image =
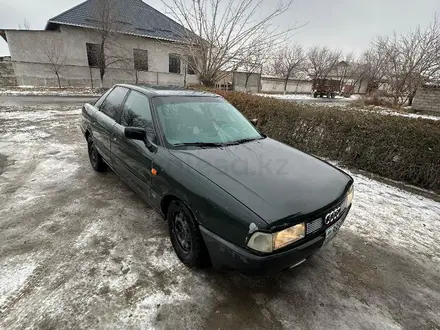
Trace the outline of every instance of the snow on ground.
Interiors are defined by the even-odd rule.
[[[397,112],[384,107],[376,106],[366,106],[361,108],[357,107],[352,107],[351,101],[354,101],[362,97],[359,95],[353,95],[348,99],[337,95],[335,99],[319,98],[313,98],[313,96],[308,94],[285,94],[287,95],[279,94],[256,94],[254,95],[265,97],[270,97],[282,100],[291,101],[303,101],[309,104],[318,105],[330,110],[345,110],[362,111],[366,111],[383,114],[384,115],[400,116],[410,118],[419,119],[440,120],[440,116],[427,115],[411,113],[401,112]]]
[[[376,112],[378,111],[382,114],[386,115],[399,116],[410,118],[419,119],[419,118],[424,119],[434,120],[435,121],[440,120],[440,116],[426,115],[411,113],[397,112],[386,108],[380,107],[374,107],[372,110]]]
[[[268,97],[285,100],[306,100],[313,99],[313,95],[309,94],[272,94],[258,93],[254,95],[265,97]]]
[[[407,249],[411,251],[418,251],[428,257],[432,262],[440,264],[440,241],[437,236],[439,231],[440,221],[440,203],[430,199],[410,193],[368,178],[362,175],[352,174],[355,180],[355,202],[350,219],[346,224],[346,229],[351,230],[359,234],[371,243],[383,244],[383,237],[387,238],[386,243],[400,251]]]
[[[17,291],[23,286],[30,275],[32,274],[36,267],[35,260],[35,256],[31,254],[26,256],[17,256],[6,260],[1,264],[0,281],[0,306],[2,306],[6,301],[8,297]]]
[[[312,93],[308,94],[273,94],[261,93],[257,93],[254,95],[265,97],[269,97],[284,100],[309,100],[318,102],[323,99],[321,98],[314,98]],[[336,95],[334,100],[342,100],[353,101],[358,99],[361,97],[358,95],[353,95],[349,98],[346,98],[342,96]],[[325,100],[329,100],[330,101],[331,99],[324,98]]]
[[[16,88],[0,88],[0,95],[23,96],[99,96],[102,94],[96,93],[92,88],[64,88],[60,89],[52,88],[47,88],[32,86],[20,86]]]
[[[435,329],[440,327],[440,203],[354,173],[355,197],[352,211],[333,242],[299,267],[270,278],[253,278],[210,270],[195,270],[183,266],[174,253],[168,238],[167,226],[153,210],[149,208],[112,172],[99,174],[91,170],[87,157],[86,144],[78,127],[79,111],[75,105],[48,105],[0,107],[0,295],[0,329],[94,328],[117,329],[125,328],[252,329],[285,329],[298,328],[321,329]]]

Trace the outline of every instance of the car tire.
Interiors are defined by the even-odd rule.
[[[91,136],[89,136],[87,140],[88,146],[88,151],[89,159],[93,169],[98,172],[104,172],[107,168],[107,167],[104,161],[96,148],[96,147]]]
[[[169,233],[172,245],[179,259],[186,265],[193,267],[202,268],[210,265],[208,253],[197,223],[188,208],[183,202],[175,200],[168,206],[167,217],[169,229]]]

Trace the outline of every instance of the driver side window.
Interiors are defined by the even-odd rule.
[[[144,95],[140,93],[135,91],[131,91],[127,98],[123,108],[123,112],[121,120],[121,125],[125,127],[134,127],[143,128],[146,130],[148,139],[151,141],[155,142],[155,135],[153,122],[151,112],[150,106],[148,98]]]

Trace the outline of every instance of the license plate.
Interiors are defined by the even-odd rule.
[[[340,220],[326,230],[326,234],[323,246],[329,243],[336,235],[344,222],[344,220]]]

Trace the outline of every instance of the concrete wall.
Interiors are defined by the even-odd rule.
[[[56,77],[49,62],[45,49],[54,49],[64,57],[65,61],[61,71],[62,86],[91,86],[92,82],[94,86],[100,86],[99,69],[89,68],[86,47],[86,43],[99,43],[100,38],[98,33],[94,30],[65,26],[61,26],[60,31],[40,31],[24,30],[6,31],[7,38],[16,78],[19,85],[32,85],[57,86]],[[168,73],[169,67],[169,53],[185,55],[186,53],[183,47],[177,44],[133,36],[125,35],[121,35],[110,38],[106,52],[108,60],[122,59],[109,67],[104,79],[104,85],[108,87],[116,83],[136,83],[136,73],[133,62],[133,48],[148,50],[148,58],[149,72],[138,72],[138,83],[157,83],[165,85],[174,85],[183,86],[185,77],[185,63],[181,61],[181,74]],[[186,75],[187,84],[197,84],[199,79],[194,75]]]
[[[281,78],[268,78],[262,77],[261,84],[261,92],[270,93],[284,93],[284,87],[285,81]],[[289,80],[287,86],[287,93],[312,93],[312,82],[305,80]]]
[[[262,77],[261,82],[261,92],[270,93],[284,93],[284,86],[285,82],[283,78],[266,77]],[[313,82],[308,80],[289,79],[286,92],[289,93],[301,93],[305,94],[312,93]],[[353,92],[356,94],[365,94],[368,86],[368,84],[366,81],[362,81],[355,84]],[[347,83],[348,84],[352,83],[349,80]]]
[[[258,93],[260,90],[260,83],[261,75],[256,73],[252,73],[248,74],[243,72],[234,72],[233,75],[233,89],[236,91],[242,91],[247,92]],[[246,82],[246,78],[247,80],[247,85]]]
[[[440,115],[440,87],[421,87],[417,92],[412,106],[413,110]]]
[[[356,82],[353,89],[353,93],[356,94],[365,94],[367,90],[368,86],[368,81],[364,80],[363,80]],[[353,83],[353,81],[351,80],[347,80],[346,84],[348,85],[352,85]]]
[[[0,87],[3,87],[16,86],[17,82],[16,81],[12,63],[10,58],[8,57],[0,57]]]

